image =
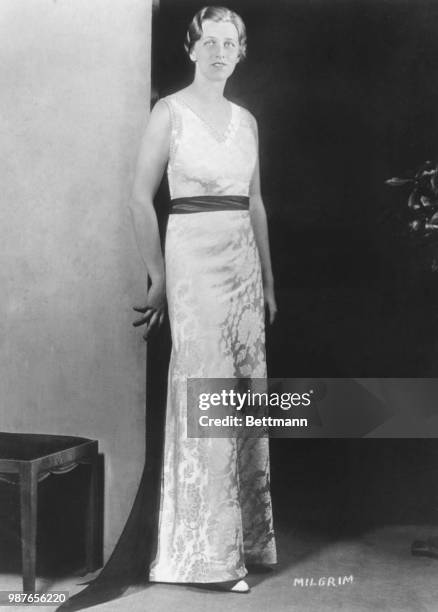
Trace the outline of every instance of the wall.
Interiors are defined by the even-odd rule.
[[[126,205],[131,186],[133,169],[149,105],[150,69],[150,1],[141,0],[2,0],[0,23],[1,86],[0,97],[0,180],[1,184],[0,231],[2,262],[0,269],[0,430],[75,435],[98,439],[106,461],[106,500],[105,548],[107,555],[118,537],[129,512],[140,476],[144,458],[145,346],[138,331],[131,326],[134,315],[131,305],[144,302],[146,290],[145,272],[135,246]]]

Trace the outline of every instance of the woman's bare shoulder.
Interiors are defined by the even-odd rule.
[[[169,106],[169,101],[166,100],[166,98],[160,98],[155,104],[151,110],[147,126],[148,131],[168,131],[171,126],[171,109]]]
[[[154,113],[154,115],[161,116],[165,116],[169,117],[169,104],[171,103],[170,96],[166,96],[158,99],[154,105],[151,111],[151,117]]]
[[[168,105],[166,106],[170,106],[175,102],[179,103],[178,102],[182,96],[183,98],[184,96],[184,92],[189,88],[185,87],[160,98],[158,102],[163,102],[161,103]]]
[[[245,107],[235,103],[232,103],[236,106],[237,106],[241,115],[241,119],[243,123],[249,127],[256,133],[257,133],[257,121],[254,115]]]
[[[242,105],[235,102],[231,101],[234,106],[238,108],[240,113],[242,117],[248,121],[248,122],[257,123],[256,120],[255,116],[251,113],[249,109]]]

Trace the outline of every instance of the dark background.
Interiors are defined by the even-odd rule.
[[[231,78],[225,94],[253,112],[259,122],[262,189],[268,213],[279,318],[268,334],[268,365],[271,376],[435,376],[438,368],[435,326],[437,275],[428,272],[427,254],[410,247],[402,232],[408,225],[398,214],[406,210],[407,190],[385,187],[384,179],[415,169],[424,160],[437,158],[438,6],[435,2],[333,1],[238,0],[228,5],[244,18],[248,35],[248,57]],[[192,80],[193,68],[182,47],[188,23],[203,3],[186,0],[161,0],[154,36],[154,86],[161,97],[186,85]]]
[[[437,275],[431,272],[431,251],[412,246],[405,236],[407,191],[386,187],[385,179],[410,172],[427,159],[437,159],[438,7],[434,2],[403,1],[238,0],[226,5],[241,15],[248,29],[248,55],[227,84],[226,96],[252,111],[259,123],[263,197],[268,214],[279,315],[273,327],[267,330],[268,369],[270,377],[433,377],[437,375]],[[437,522],[438,445],[435,440],[334,440],[272,439],[271,444],[271,484],[276,522],[290,527],[344,533],[392,522],[420,524]],[[192,81],[193,68],[183,49],[184,36],[192,16],[206,3],[189,0],[161,0],[153,28],[153,98],[174,92]],[[150,420],[149,455],[151,464],[157,456],[158,404],[164,405],[169,344],[169,331],[149,344],[149,392]],[[157,198],[157,208],[164,229],[168,195],[164,184]]]

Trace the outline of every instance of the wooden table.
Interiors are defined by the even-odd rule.
[[[88,485],[86,541],[86,571],[93,571],[102,566],[102,548],[101,529],[102,517],[99,507],[99,489],[101,485],[99,463],[98,442],[84,438],[54,435],[47,435],[20,433],[0,433],[0,478],[19,486],[20,494],[21,534],[23,590],[29,592],[35,592],[38,482],[51,474],[62,474],[70,471],[80,464],[88,464],[90,468]]]

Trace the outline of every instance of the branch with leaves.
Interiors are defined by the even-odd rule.
[[[408,198],[407,205],[410,212],[409,228],[411,232],[417,233],[417,238],[433,238],[438,239],[438,164],[431,161],[425,161],[416,171],[412,177],[404,178],[393,177],[384,182],[391,187],[398,187],[411,186],[411,190]]]

